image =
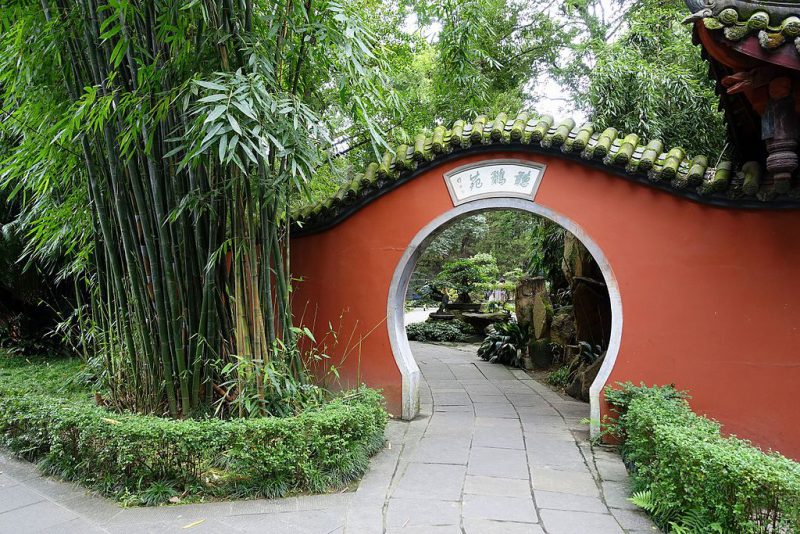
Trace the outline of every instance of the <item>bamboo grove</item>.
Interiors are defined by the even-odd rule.
[[[0,70],[2,182],[7,191],[24,200],[23,220],[32,253],[68,255],[79,306],[75,320],[87,353],[98,362],[109,402],[119,409],[183,417],[215,411],[222,416],[283,414],[316,390],[308,382],[297,340],[304,330],[294,324],[290,306],[292,278],[287,234],[293,202],[332,143],[327,116],[360,124],[380,143],[380,133],[366,120],[372,107],[389,102],[371,37],[346,5],[324,0],[293,1],[41,0],[40,4],[21,2],[3,8]],[[321,113],[322,93],[334,94],[339,112]]]

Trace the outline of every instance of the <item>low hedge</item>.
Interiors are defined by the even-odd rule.
[[[474,334],[473,328],[468,324],[459,320],[446,321],[426,320],[428,321],[407,325],[406,330],[407,336],[410,341],[431,342],[464,342],[469,340]]]
[[[297,492],[321,492],[340,487],[361,476],[366,470],[369,457],[383,446],[387,418],[381,395],[375,391],[364,388],[345,395],[319,408],[306,411],[294,417],[229,420],[174,420],[130,414],[113,414],[99,407],[38,395],[0,395],[0,443],[28,460],[37,461],[45,472],[78,481],[91,488],[124,501],[154,504],[171,496],[196,497],[200,496],[275,497]],[[152,498],[153,493],[165,498]]]
[[[720,435],[720,424],[692,412],[684,394],[671,387],[637,387],[630,384],[620,384],[620,389],[606,389],[606,398],[620,415],[610,429],[623,439],[622,454],[632,473],[637,492],[632,500],[649,511],[660,526],[675,532],[765,533],[770,532],[800,532],[800,464],[775,453],[765,453],[744,440]]]

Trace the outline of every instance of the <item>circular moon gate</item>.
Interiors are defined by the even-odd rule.
[[[579,225],[570,219],[533,201],[520,198],[498,196],[491,198],[482,198],[462,203],[437,217],[416,234],[399,261],[391,282],[387,307],[387,326],[393,354],[402,377],[402,419],[411,419],[417,415],[419,408],[420,370],[414,358],[406,335],[404,321],[404,303],[409,282],[421,254],[432,239],[437,230],[464,216],[490,210],[516,210],[531,213],[548,219],[558,224],[574,235],[589,251],[601,269],[610,296],[612,319],[610,339],[606,356],[601,368],[590,389],[591,432],[593,436],[599,432],[600,414],[600,393],[611,373],[619,351],[623,322],[622,304],[618,284],[608,260],[601,249]]]

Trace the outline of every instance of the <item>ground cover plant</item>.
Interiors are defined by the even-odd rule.
[[[267,417],[226,420],[215,418],[178,420],[130,413],[115,413],[96,405],[95,398],[83,374],[83,367],[78,360],[25,360],[0,354],[0,444],[23,458],[38,463],[43,472],[72,480],[129,504],[159,505],[175,497],[182,501],[221,497],[274,497],[303,492],[320,492],[339,489],[364,474],[370,456],[383,447],[383,433],[387,418],[380,393],[365,388],[343,393],[329,402],[286,417]]]
[[[498,363],[515,367],[524,368],[523,354],[530,340],[530,334],[527,329],[521,326],[515,321],[509,321],[490,325],[488,333],[478,350],[478,356],[492,363]]]
[[[405,328],[409,341],[432,342],[467,342],[474,333],[472,327],[468,324],[462,321],[457,320],[447,321],[428,321],[411,324]]]
[[[87,403],[91,400],[92,392],[90,387],[91,377],[80,359],[63,357],[56,358],[46,357],[32,357],[13,356],[0,348],[0,395],[16,395],[37,394],[62,398],[70,401]]]
[[[566,386],[569,382],[570,376],[570,370],[568,366],[562,366],[548,373],[546,379],[548,383],[553,386],[562,388]]]
[[[722,437],[718,423],[696,414],[689,407],[686,394],[671,387],[654,387],[634,386],[629,383],[606,389],[606,398],[620,416],[609,430],[623,439],[622,454],[630,468],[636,491],[632,500],[649,512],[660,526],[671,532],[765,533],[796,532],[800,531],[800,465],[776,453],[765,453],[748,442],[734,437]]]

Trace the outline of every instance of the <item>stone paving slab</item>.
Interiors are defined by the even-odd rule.
[[[480,519],[464,518],[464,532],[467,534],[544,534],[544,531],[540,525],[529,523],[519,523],[504,521],[499,521]]]
[[[562,397],[520,371],[478,360],[475,347],[410,343],[422,373],[419,417],[410,422],[390,421],[386,432],[387,446],[371,460],[370,467],[355,491],[269,500],[260,499],[149,508],[123,508],[76,485],[41,477],[32,464],[13,459],[0,450],[0,534],[55,533],[194,533],[405,534],[604,534],[658,532],[647,517],[628,500],[630,486],[624,466],[615,452],[589,445],[587,428],[579,422],[588,415],[588,405]]]
[[[30,532],[37,532],[52,528],[57,531],[59,526],[80,519],[76,514],[51,501],[41,500],[38,502],[15,508],[0,514],[0,532],[21,532],[23,527]]]
[[[464,487],[464,494],[515,497],[527,497],[531,495],[530,482],[526,479],[513,479],[494,477],[467,475]]]
[[[471,445],[469,436],[461,438],[457,437],[453,438],[441,435],[434,435],[429,437],[425,437],[421,439],[415,453],[415,457],[428,464],[434,463],[467,465]]]
[[[456,465],[421,463],[411,463],[402,475],[400,481],[394,490],[393,497],[402,498],[421,498],[445,501],[456,501],[460,500],[463,488],[466,467],[462,465]]]
[[[11,487],[0,489],[0,514],[32,505],[44,501],[43,496],[24,487]]]
[[[472,443],[473,447],[482,447],[525,450],[525,445],[522,430],[518,425],[500,429],[476,424],[474,431]]]
[[[428,526],[461,525],[461,504],[457,501],[439,501],[428,499],[415,499],[393,498],[388,503],[385,522],[387,528],[404,528],[410,526]]]
[[[528,478],[526,455],[524,450],[502,449],[473,446],[470,457],[467,469],[467,473],[471,475],[479,475],[493,477],[519,479],[527,480]]]
[[[515,497],[491,495],[464,495],[463,500],[463,508],[462,515],[464,519],[470,518],[523,523],[538,523],[538,516],[531,496],[523,497]]]
[[[506,418],[518,420],[518,415],[515,408],[510,404],[473,404],[475,415],[479,417],[498,418]]]
[[[561,470],[546,468],[532,467],[531,471],[534,489],[547,491],[564,493],[594,497],[600,497],[600,492],[594,479],[587,469],[579,470]]]
[[[586,512],[547,510],[541,511],[543,526],[549,534],[624,534],[623,530],[612,515]]]

